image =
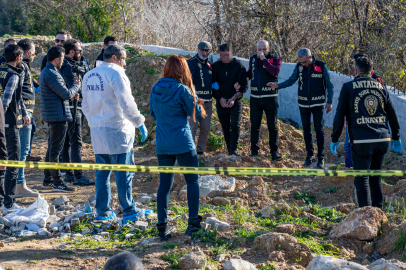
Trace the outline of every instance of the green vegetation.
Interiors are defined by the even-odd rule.
[[[269,262],[263,266],[259,267],[258,270],[277,270],[275,263],[271,263]]]
[[[294,194],[294,198],[297,200],[301,200],[306,204],[312,204],[316,203],[316,197],[314,195],[310,195],[307,191],[303,191],[301,192],[295,192]]]
[[[186,252],[178,250],[177,248],[176,248],[171,251],[163,255],[163,260],[168,262],[172,264],[168,267],[171,268],[176,269],[180,269],[179,265],[177,260],[186,255]]]
[[[340,189],[334,186],[329,188],[323,191],[326,193],[331,194],[336,192]]]
[[[344,256],[338,247],[337,247],[330,241],[324,241],[311,237],[306,238],[304,237],[297,237],[298,241],[302,243],[307,245],[309,247],[311,251],[317,255],[341,256]]]
[[[225,146],[225,141],[223,136],[219,136],[214,134],[213,132],[210,132],[208,139],[207,144],[208,145],[215,149],[217,149],[221,148]]]
[[[163,244],[162,247],[162,249],[171,249],[171,250],[176,248],[177,246],[173,244],[167,243],[168,244]]]

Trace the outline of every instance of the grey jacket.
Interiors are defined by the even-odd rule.
[[[40,100],[42,119],[46,122],[60,122],[65,121],[72,122],[73,118],[69,108],[69,100],[75,96],[79,92],[80,88],[77,84],[73,84],[71,88],[67,88],[64,80],[59,70],[51,63],[47,62],[46,66],[41,73],[40,78]]]

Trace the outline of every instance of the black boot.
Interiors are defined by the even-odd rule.
[[[283,158],[282,156],[278,155],[276,151],[275,151],[271,153],[272,160],[275,161],[282,160]]]
[[[170,234],[176,231],[176,228],[174,227],[167,226],[167,223],[163,223],[161,224],[157,224],[157,227],[161,241],[165,241],[172,237],[171,236]]]
[[[316,160],[314,156],[307,156],[307,157],[303,165],[305,167],[311,166],[309,165]]]
[[[186,231],[185,232],[186,234],[191,235],[194,233],[200,231],[198,230],[203,230],[203,228],[201,228],[200,224],[202,220],[202,217],[200,216],[199,215],[197,219],[189,219],[188,222],[188,226]]]
[[[324,158],[318,158],[318,160],[317,167],[321,169],[325,168],[324,167],[324,163],[325,164]]]

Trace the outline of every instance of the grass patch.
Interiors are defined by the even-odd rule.
[[[178,250],[177,248],[176,248],[171,251],[163,255],[163,260],[172,264],[168,267],[171,268],[176,269],[180,269],[179,265],[177,260],[186,255],[186,252]]]
[[[298,241],[302,243],[307,245],[310,249],[311,251],[317,255],[322,255],[337,256],[335,257],[341,256],[339,257],[344,256],[338,247],[337,247],[329,241],[330,242],[324,242],[312,237],[307,237],[309,238],[303,237],[297,237]]]
[[[302,200],[305,204],[315,204],[316,202],[316,196],[312,195],[310,195],[307,191],[303,191],[301,192],[295,192],[294,195],[294,199],[298,200]]]
[[[177,246],[173,244],[163,244],[162,247],[162,249],[168,249],[172,250],[176,248]]]
[[[208,137],[207,144],[213,148],[213,149],[217,149],[221,148],[225,146],[225,141],[223,136],[220,136],[216,135],[212,132],[211,131]]]
[[[332,187],[327,188],[329,189],[324,190],[325,193],[330,194],[337,192],[339,189],[339,188],[334,186]]]
[[[233,248],[233,245],[230,243],[226,243],[228,244],[218,245],[218,244],[211,246],[208,247],[208,250],[212,252],[215,256],[225,253],[226,253]]]
[[[256,237],[260,235],[261,235],[261,233],[246,229],[247,228],[240,227],[234,231],[234,235],[242,238],[246,238],[249,242],[253,242]]]
[[[277,270],[275,263],[273,263],[267,262],[269,263],[262,265],[264,266],[259,267],[258,270]]]
[[[215,246],[229,245],[230,244],[227,239],[223,239],[219,237],[218,236],[218,231],[214,229],[210,229],[205,231],[201,230],[192,234],[192,238],[198,240],[202,242],[211,244]]]
[[[323,219],[336,223],[342,221],[345,216],[344,214],[339,211],[336,210],[336,208],[323,207],[320,205],[312,205],[311,208],[311,213]]]

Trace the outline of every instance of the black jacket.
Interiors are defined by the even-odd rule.
[[[27,111],[32,113],[34,112],[35,104],[35,99],[34,84],[30,67],[28,59],[23,59],[23,65],[25,69],[25,75],[22,88],[22,97]]]
[[[213,70],[212,83],[217,82],[220,86],[219,90],[212,89],[214,99],[218,100],[218,102],[221,98],[230,99],[235,95],[236,91],[233,85],[238,82],[241,86],[238,92],[245,93],[248,88],[248,79],[244,65],[237,59],[233,58],[231,62],[227,64],[223,63],[219,60],[212,65]]]
[[[104,59],[104,55],[103,57],[104,53],[104,49],[102,49],[101,53],[97,56],[94,66],[95,68],[96,66],[97,61],[103,61]]]
[[[197,96],[202,99],[206,102],[210,102],[212,98],[212,68],[210,62],[207,60],[205,63],[197,54],[187,61],[192,77],[196,92]]]
[[[42,71],[46,66],[47,62],[47,55],[45,55],[42,61],[41,66],[41,73]]]
[[[4,109],[0,98],[0,160],[6,160],[8,159],[8,155],[6,146],[5,129],[5,118]]]
[[[397,115],[389,93],[387,90],[386,85],[372,79],[370,74],[362,74],[353,80],[348,82],[343,85],[340,95],[333,126],[332,142],[337,142],[341,134],[344,124],[345,118],[347,120],[350,142],[355,144],[381,142],[390,141],[389,125],[392,132],[392,138],[399,141],[400,133],[400,127]]]
[[[80,64],[69,57],[65,57],[61,68],[60,71],[63,77],[65,82],[68,89],[72,87],[74,84],[74,82],[77,77],[82,78],[83,78],[84,74],[88,71],[88,66],[84,63],[88,62],[83,61],[82,62],[81,66]],[[72,110],[74,108],[73,101],[69,100],[69,106]],[[77,109],[81,109],[81,100],[79,100]],[[82,98],[81,92],[81,88],[79,92],[79,93]]]

